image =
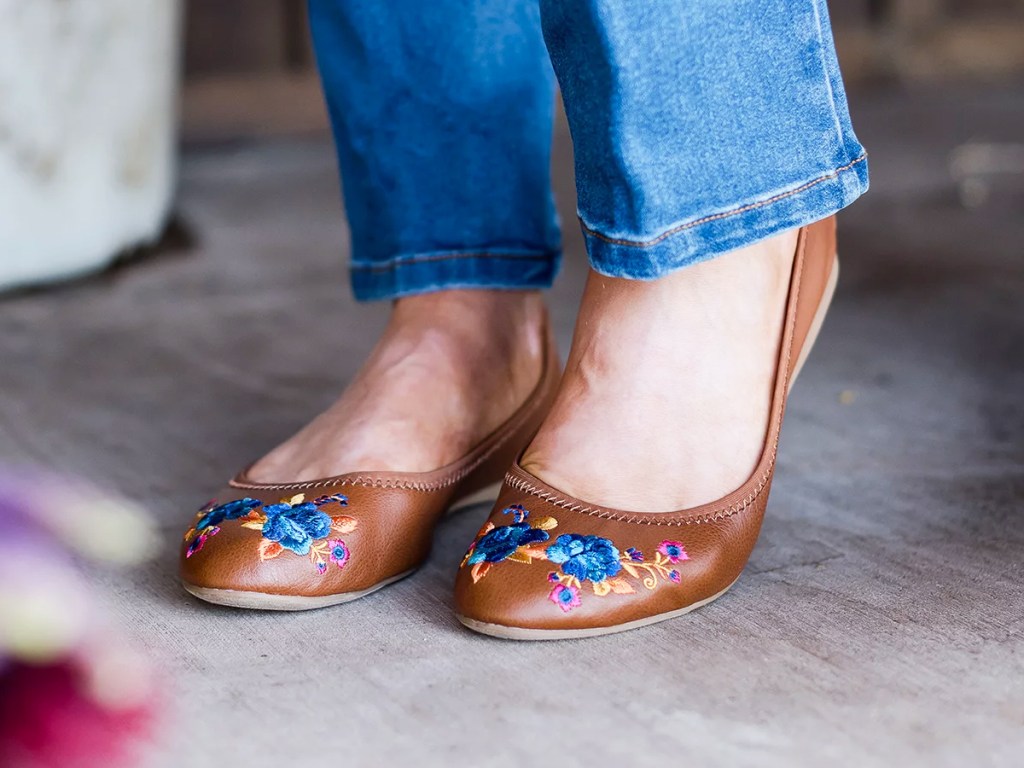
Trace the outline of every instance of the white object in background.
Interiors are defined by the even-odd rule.
[[[75,276],[108,265],[122,250],[154,241],[160,235],[170,209],[174,185],[180,9],[179,0],[0,0],[0,289]]]

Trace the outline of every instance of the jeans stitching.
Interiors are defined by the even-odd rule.
[[[642,248],[650,247],[658,244],[670,237],[681,232],[709,222],[735,216],[759,208],[800,193],[819,184],[829,180],[838,178],[840,174],[848,170],[867,159],[867,152],[849,163],[804,184],[792,190],[778,194],[766,199],[731,210],[707,216],[675,227],[648,241],[635,241],[612,238],[592,229],[580,217],[580,225],[585,234],[613,245]]]

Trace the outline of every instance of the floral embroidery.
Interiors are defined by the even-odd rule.
[[[556,564],[561,564],[563,573],[582,581],[588,580],[598,584],[615,575],[622,569],[619,551],[610,540],[595,536],[583,536],[576,534],[562,534],[546,551],[547,559]]]
[[[350,553],[344,541],[340,539],[335,539],[328,542],[330,560],[336,564],[339,569],[344,567],[348,561]]]
[[[208,537],[220,532],[220,528],[215,525],[204,530],[204,532],[195,536],[188,546],[186,553],[186,557],[190,557],[194,554],[202,549]]]
[[[526,522],[530,513],[520,504],[503,509],[503,514],[511,515],[514,522],[500,527],[488,521],[467,552],[462,564],[472,566],[471,575],[474,583],[483,578],[492,566],[505,560],[528,564],[536,560],[546,560],[560,568],[547,574],[547,580],[552,586],[547,599],[566,613],[582,604],[582,591],[585,583],[596,596],[636,593],[636,589],[630,579],[637,579],[647,590],[654,590],[661,580],[679,584],[682,579],[680,571],[670,566],[690,559],[681,542],[666,540],[658,544],[653,561],[647,561],[643,552],[632,546],[620,552],[611,540],[599,536],[570,533],[562,534],[545,546],[540,546],[549,540],[549,531],[557,527],[557,520],[549,517],[542,518],[532,525]]]
[[[265,540],[279,543],[281,547],[288,549],[300,555],[307,555],[314,541],[327,536],[331,528],[331,518],[311,503],[293,504],[280,503],[275,505],[265,506],[263,510],[263,518],[258,524]],[[256,527],[247,523],[242,524],[247,527]]]
[[[688,560],[689,556],[681,543],[677,541],[665,540],[660,543],[657,549],[659,553],[665,556],[669,562],[674,564],[683,561]]]
[[[501,562],[514,554],[519,547],[546,540],[550,537],[546,531],[532,527],[525,523],[517,523],[495,528],[480,539],[476,544],[473,551],[468,558],[468,563],[473,564],[484,562]]]
[[[581,604],[581,600],[579,596],[579,588],[558,583],[552,590],[549,595],[548,599],[559,607],[564,612],[568,612]]]
[[[215,501],[208,502],[200,511],[200,516],[195,525],[196,530],[202,530],[213,526],[217,526],[224,521],[237,519],[248,514],[250,510],[261,505],[258,500],[246,497],[217,506]]]
[[[549,539],[548,530],[558,525],[553,518],[541,518],[533,527],[525,521],[530,513],[519,504],[504,509],[502,513],[512,515],[514,522],[508,525],[495,527],[490,521],[486,524],[465,555],[462,565],[471,565],[474,582],[482,578],[493,564],[507,560],[530,564],[534,558],[545,559],[544,549],[534,546]]]
[[[297,555],[307,556],[320,574],[326,573],[328,559],[342,569],[350,557],[350,550],[341,538],[326,540],[331,533],[347,534],[356,529],[358,522],[352,516],[328,513],[323,509],[331,505],[348,506],[347,496],[339,494],[319,497],[312,502],[306,502],[303,493],[269,505],[248,497],[218,505],[212,501],[198,511],[196,523],[185,535],[187,557],[191,557],[201,550],[208,539],[220,531],[220,524],[227,520],[240,519],[242,527],[260,531],[262,535],[257,550],[261,560],[273,559],[287,550]]]

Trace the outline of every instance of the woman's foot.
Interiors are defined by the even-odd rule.
[[[466,454],[521,406],[539,381],[545,349],[545,310],[539,292],[517,291],[452,290],[398,299],[384,334],[361,370],[331,407],[249,469],[247,478],[257,482],[300,482],[357,471],[427,472],[444,466]]]
[[[568,363],[555,404],[521,461],[521,467],[564,493],[589,502],[629,511],[668,511],[691,508],[723,497],[749,479],[763,450],[784,314],[798,232],[792,231],[684,269],[656,281],[644,282],[590,275],[583,298]]]

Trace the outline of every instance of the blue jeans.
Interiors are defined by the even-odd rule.
[[[390,0],[309,0],[312,32],[337,145],[352,241],[352,284],[359,300],[390,298],[448,288],[541,288],[553,282],[560,253],[560,234],[549,179],[555,76],[561,89],[574,144],[579,217],[592,267],[610,276],[647,280],[832,214],[855,200],[868,186],[867,158],[853,131],[833,45],[825,0],[667,0],[657,3],[614,0]]]

